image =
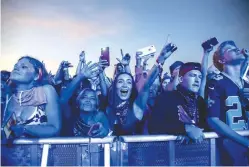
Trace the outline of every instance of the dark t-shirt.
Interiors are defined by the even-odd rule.
[[[165,92],[158,96],[155,103],[151,116],[151,119],[149,120],[148,129],[150,134],[171,134],[176,135],[185,133],[185,123],[182,122],[179,117],[178,112],[178,106],[182,106],[186,104],[185,98],[177,91],[171,91],[169,92]],[[205,118],[206,116],[206,106],[204,101],[199,95],[196,99],[196,107],[198,108],[199,116],[199,121],[195,125],[201,128],[207,129],[207,126]]]
[[[107,107],[106,111],[107,115],[107,116],[111,130],[113,130],[115,135],[131,135],[135,133],[136,124],[139,120],[135,117],[132,107],[129,108],[126,116],[121,118],[124,121],[120,121],[120,118],[116,116],[116,112],[110,107]]]

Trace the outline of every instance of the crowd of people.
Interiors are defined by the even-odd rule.
[[[135,76],[131,74],[130,60],[131,56],[126,53],[116,65],[113,78],[106,77],[105,70],[108,66],[108,62],[100,58],[99,62],[86,62],[84,50],[80,53],[76,74],[71,79],[68,70],[72,65],[67,61],[62,61],[55,75],[48,73],[43,62],[29,56],[21,57],[14,66],[13,71],[1,71],[1,108],[2,134],[6,133],[4,126],[14,117],[16,121],[10,128],[12,134],[8,135],[8,139],[24,138],[35,138],[61,136],[74,137],[100,137],[126,135],[172,134],[177,136],[182,143],[201,143],[205,137],[203,131],[213,131],[222,136],[217,142],[217,146],[221,151],[221,159],[225,160],[222,165],[248,165],[248,159],[249,139],[240,135],[235,131],[242,130],[248,130],[249,112],[249,90],[249,82],[242,79],[242,69],[249,59],[249,53],[244,49],[239,49],[233,41],[223,41],[213,53],[213,65],[208,69],[208,59],[215,46],[203,50],[203,57],[202,62],[185,62],[177,61],[169,67],[170,74],[163,72],[163,65],[178,47],[171,43],[166,44],[158,55],[155,63],[151,69],[146,69],[151,56],[141,57],[140,53],[136,53]]]

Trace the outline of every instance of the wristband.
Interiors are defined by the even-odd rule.
[[[155,66],[162,68],[163,68],[161,63],[158,63],[156,60]]]

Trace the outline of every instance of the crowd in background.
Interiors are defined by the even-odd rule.
[[[75,76],[70,77],[68,70],[72,65],[67,61],[61,62],[55,75],[48,73],[43,62],[29,56],[21,57],[14,66],[13,71],[1,71],[1,108],[2,136],[6,136],[4,128],[10,119],[15,117],[16,123],[10,127],[11,134],[7,135],[9,139],[28,137],[34,138],[59,136],[96,137],[104,137],[113,135],[170,134],[177,135],[179,140],[183,143],[201,143],[205,137],[203,131],[215,131],[223,137],[216,143],[222,153],[221,157],[226,160],[223,165],[243,165],[248,164],[248,157],[249,139],[238,134],[236,130],[248,130],[249,110],[249,91],[245,88],[249,88],[249,82],[243,79],[244,69],[247,64],[249,55],[245,49],[239,49],[233,41],[224,41],[215,49],[211,44],[209,48],[204,48],[202,62],[185,62],[177,61],[169,67],[170,74],[163,71],[163,65],[178,47],[171,43],[166,44],[158,55],[155,64],[149,70],[146,63],[151,60],[151,56],[141,57],[140,53],[136,53],[136,65],[134,69],[129,66],[131,57],[127,52],[116,64],[113,78],[106,77],[105,70],[108,66],[108,61],[100,58],[98,62],[86,62],[84,50],[80,54]],[[209,56],[213,56],[213,65],[208,68],[208,60]],[[136,71],[134,75],[130,74],[132,70]]]

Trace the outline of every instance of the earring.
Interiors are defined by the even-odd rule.
[[[42,76],[42,69],[40,67],[38,70],[38,80],[41,80]]]

